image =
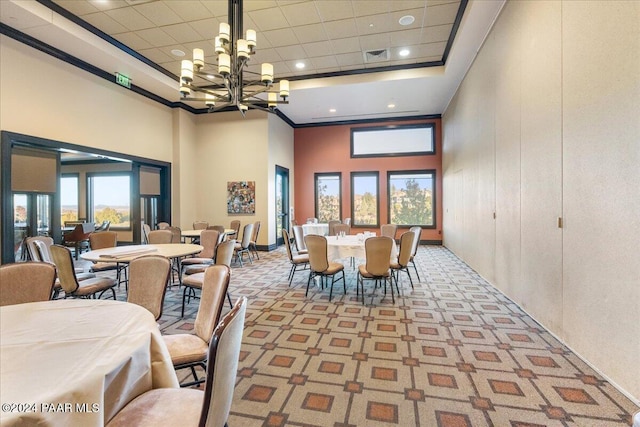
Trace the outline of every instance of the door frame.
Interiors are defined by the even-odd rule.
[[[286,178],[283,182],[283,203],[284,207],[282,215],[283,221],[281,226],[289,232],[289,222],[288,218],[290,214],[290,176],[289,169],[275,164],[275,171],[276,177],[280,175],[284,176]],[[281,234],[278,235],[277,221],[278,211],[277,188],[275,188],[274,197],[275,195],[275,209],[274,213],[275,223],[274,231],[276,235],[275,237],[276,247],[285,244]],[[276,178],[273,185],[277,182]]]

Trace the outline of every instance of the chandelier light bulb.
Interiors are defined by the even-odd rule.
[[[239,39],[237,42],[237,54],[238,58],[248,58],[249,56],[249,48],[247,40],[243,39]]]
[[[220,23],[219,28],[219,37],[222,42],[226,42],[228,43],[230,39],[230,25],[226,23]]]
[[[205,93],[205,105],[207,105],[209,107],[214,107],[215,105],[215,97],[211,94],[207,93],[206,95]]]
[[[196,49],[193,49],[193,64],[197,69],[201,69],[204,65],[204,53],[203,49],[198,48],[194,48]]]
[[[190,83],[193,79],[193,64],[191,60],[182,60],[181,63],[181,79],[188,83]]]
[[[263,63],[261,66],[261,81],[267,85],[269,85],[273,82],[274,72],[273,65],[269,63]]]
[[[268,107],[273,107],[277,106],[277,94],[274,92],[269,92],[268,95]]]
[[[214,45],[215,53],[219,54],[224,53],[225,53],[225,49],[224,49],[222,41],[221,41],[219,36],[216,36],[214,40]]]
[[[246,32],[246,38],[248,45],[252,49],[256,47],[257,38],[256,31],[249,28]]]
[[[191,89],[183,82],[181,82],[181,85],[179,90],[181,94],[181,96],[186,97],[191,94]]]
[[[218,73],[224,76],[226,76],[230,74],[230,63],[231,65],[230,57],[228,54],[224,53],[218,56]]]
[[[280,92],[280,96],[284,98],[288,97],[289,95],[289,81],[287,80],[280,80],[279,84]]]

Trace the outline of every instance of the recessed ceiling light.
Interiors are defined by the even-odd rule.
[[[183,57],[185,56],[185,52],[179,49],[174,49],[170,52],[175,56],[179,57]]]
[[[332,108],[330,109],[329,110],[330,113],[335,113],[336,111],[336,109],[334,108]]]
[[[394,103],[390,103],[386,106],[390,109],[391,109],[395,108],[395,104]]]
[[[413,16],[409,15],[405,15],[399,19],[399,24],[404,26],[411,25],[415,20],[415,18]]]
[[[301,69],[305,68],[305,64],[302,62],[298,62],[295,64],[296,68]]]
[[[399,55],[403,57],[405,57],[409,55],[410,53],[411,52],[407,49],[402,49],[401,51],[400,49]]]
[[[369,25],[370,28],[373,28],[374,26],[373,22],[372,24],[371,22]]]

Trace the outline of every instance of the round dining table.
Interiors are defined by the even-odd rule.
[[[365,239],[370,236],[359,235],[347,235],[343,236],[327,236],[327,256],[329,260],[334,260],[350,258],[351,259],[366,259],[365,244]],[[397,248],[394,240],[390,258],[392,262],[395,262],[397,258]]]
[[[84,299],[65,299],[4,306],[0,308],[0,398],[2,405],[0,420],[1,426],[28,425],[59,426],[103,426],[132,399],[148,390],[158,388],[178,388],[179,384],[170,356],[153,315],[143,307],[121,301]]]
[[[199,229],[197,230],[183,230],[181,231],[181,235],[182,237],[195,238],[199,238],[203,230],[204,229]],[[224,233],[226,236],[235,234],[235,230],[233,229],[229,229],[225,228]]]
[[[129,263],[134,259],[146,255],[160,255],[170,259],[175,258],[179,258],[195,254],[200,252],[204,249],[203,246],[195,244],[173,243],[167,244],[151,244],[123,246],[93,250],[82,254],[81,257],[86,260],[94,262],[106,262]]]

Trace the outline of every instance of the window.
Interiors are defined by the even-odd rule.
[[[351,129],[351,158],[370,157],[401,156],[409,156],[435,154],[435,148],[434,123],[421,124],[379,127],[364,127]]]
[[[121,173],[114,173],[110,174],[88,174],[88,179],[90,219],[96,223],[101,223],[106,220],[111,222],[110,228],[130,229],[130,175]]]
[[[317,173],[314,175],[315,183],[315,216],[319,222],[326,223],[331,220],[341,220],[341,173]]]
[[[67,221],[78,221],[79,215],[79,178],[77,174],[67,174],[62,176],[61,181],[60,193],[61,201],[61,224],[63,224]]]
[[[392,171],[388,172],[388,211],[389,222],[397,225],[410,227],[416,225],[426,228],[435,228],[435,170],[423,170],[421,171]]]
[[[379,200],[378,172],[351,172],[351,208],[352,226],[356,227],[360,226],[365,227],[379,227],[378,198]]]

